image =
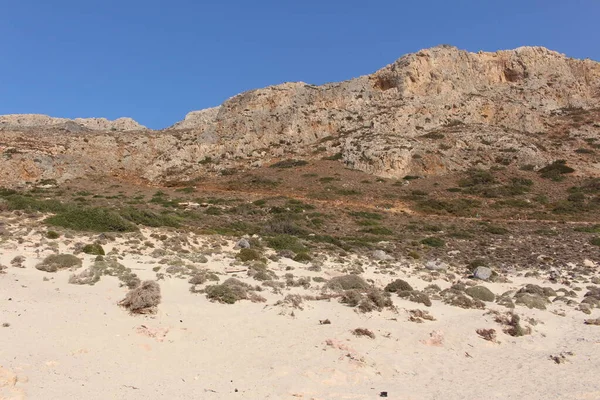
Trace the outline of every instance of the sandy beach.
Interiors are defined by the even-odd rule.
[[[315,300],[324,284],[312,280],[308,286],[287,286],[275,292],[267,288],[259,292],[264,302],[239,301],[232,305],[209,301],[203,293],[191,293],[187,279],[167,272],[158,280],[163,298],[154,315],[132,315],[117,304],[128,291],[115,277],[104,276],[94,286],[68,284],[72,271],[45,272],[34,268],[47,254],[73,252],[75,243],[93,241],[99,235],[78,235],[70,239],[47,240],[35,229],[24,235],[13,235],[1,242],[0,264],[7,266],[0,278],[0,291],[2,299],[0,339],[0,399],[136,399],[159,398],[186,399],[367,399],[385,397],[396,399],[600,399],[600,387],[595,372],[599,370],[600,327],[583,323],[600,315],[596,308],[588,315],[562,302],[549,303],[545,311],[517,305],[515,311],[531,333],[517,338],[504,333],[493,312],[505,313],[511,310],[489,301],[484,309],[463,309],[434,300],[430,308],[392,295],[393,306],[363,314],[334,298]],[[379,262],[355,255],[366,271],[361,275],[379,288],[400,277],[419,291],[434,283],[443,289],[452,286],[445,274],[428,270],[415,261],[397,260]],[[147,228],[138,233],[120,236],[104,246],[108,254],[112,252],[141,279],[157,279],[158,258],[150,254],[162,245],[149,235],[154,232]],[[207,262],[197,265],[223,278],[234,277],[256,286],[235,257],[234,242],[208,236],[198,236],[196,250],[209,254]],[[291,272],[296,276],[329,279],[343,274],[344,264],[336,263],[335,257],[326,257],[320,270],[285,258],[267,264],[279,277]],[[515,275],[503,283],[484,283],[494,293],[517,290],[529,283],[559,289],[560,285]],[[424,309],[435,319],[412,322],[409,310]],[[131,237],[152,241],[154,247],[131,250]],[[493,329],[498,333],[493,341],[485,340],[475,332],[479,329]],[[296,305],[284,301],[287,295],[311,296]],[[84,268],[94,262],[96,256],[79,253]],[[352,334],[355,328],[369,329],[374,338]],[[17,255],[26,258],[21,269],[10,264]],[[8,230],[22,232],[15,223]],[[166,248],[167,257],[176,255]],[[219,251],[206,251],[218,245]],[[172,231],[159,234],[178,235]]]

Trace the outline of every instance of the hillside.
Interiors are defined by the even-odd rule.
[[[344,166],[386,178],[401,178],[407,175],[439,175],[472,167],[517,166],[531,165],[538,169],[557,159],[564,159],[577,166],[577,172],[588,175],[598,175],[599,165],[595,150],[600,127],[600,63],[589,60],[576,60],[541,47],[526,47],[493,53],[469,53],[446,45],[407,55],[373,74],[343,82],[317,86],[301,83],[287,83],[242,93],[215,108],[192,112],[182,121],[163,131],[150,131],[131,120],[63,120],[40,116],[1,116],[2,150],[0,184],[9,185],[40,179],[67,179],[100,174],[153,183],[192,179],[200,175],[255,168],[285,158],[320,159],[328,157],[340,161]]]

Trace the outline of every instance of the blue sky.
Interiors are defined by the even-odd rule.
[[[317,84],[348,79],[373,72],[409,52],[441,44],[451,44],[469,51],[506,49],[526,45],[542,45],[574,57],[600,60],[600,0],[585,0],[423,1],[371,1],[341,0],[265,1],[119,0],[0,0],[0,114],[19,113],[40,113],[58,117],[131,117],[151,128],[163,128],[183,118],[188,111],[214,106],[242,91],[290,81],[301,81]]]

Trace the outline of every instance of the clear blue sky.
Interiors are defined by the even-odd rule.
[[[594,0],[409,1],[307,0],[229,1],[149,0],[0,0],[0,113],[40,113],[60,117],[131,117],[152,128],[162,128],[182,119],[188,111],[214,106],[242,91],[288,81],[302,81],[317,84],[348,79],[373,72],[406,53],[440,44],[451,44],[469,51],[506,49],[526,45],[542,45],[574,57],[600,60],[600,1]]]

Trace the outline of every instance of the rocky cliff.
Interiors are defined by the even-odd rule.
[[[582,174],[600,174],[600,161],[593,150],[600,135],[600,63],[589,60],[576,60],[540,47],[524,47],[509,51],[471,53],[448,46],[440,46],[407,55],[373,74],[343,82],[316,86],[303,83],[287,83],[247,92],[233,97],[218,107],[189,113],[184,120],[161,132],[141,130],[120,134],[99,125],[78,123],[91,131],[54,135],[55,124],[25,124],[0,122],[3,151],[1,180],[74,177],[92,173],[105,173],[155,182],[190,178],[205,173],[216,173],[222,170],[251,168],[283,158],[333,158],[351,168],[386,177],[439,174],[471,167],[514,166],[540,167],[556,159],[566,159],[577,164]],[[7,171],[19,171],[19,179],[11,179]]]
[[[112,130],[125,131],[146,129],[146,128],[130,118],[123,117],[112,121],[105,118],[78,118],[74,119],[56,118],[38,114],[14,114],[0,116],[0,127],[16,129],[26,127],[30,128],[43,127],[63,128],[69,130]]]

